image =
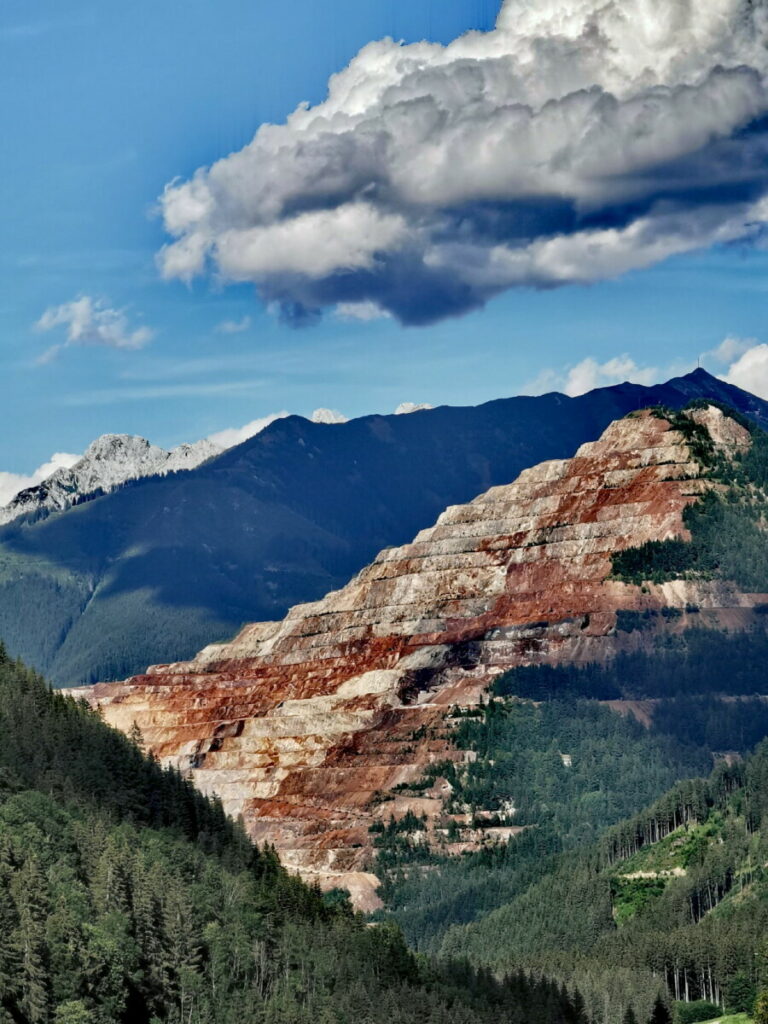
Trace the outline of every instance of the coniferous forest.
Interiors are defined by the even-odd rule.
[[[398,927],[389,924],[371,928],[342,898],[326,898],[284,871],[272,851],[255,849],[237,824],[175,772],[161,768],[132,741],[107,727],[93,711],[48,689],[40,676],[0,653],[0,1020],[17,1024],[292,1024],[384,1022],[586,1024],[581,996],[544,977],[513,971],[500,975],[456,961],[425,960],[409,951]]]
[[[768,740],[743,761],[740,754],[768,729],[768,703],[758,699],[729,704],[706,696],[662,703],[650,728],[589,701],[552,701],[539,706],[517,700],[493,700],[480,713],[463,716],[455,740],[479,757],[458,769],[451,761],[432,766],[424,781],[427,786],[440,774],[453,784],[449,811],[458,807],[496,808],[499,822],[525,826],[524,831],[504,844],[492,843],[460,857],[448,856],[391,825],[376,836],[388,913],[400,922],[409,941],[439,957],[468,956],[471,962],[496,971],[515,968],[545,975],[579,991],[593,1020],[621,1024],[628,1012],[637,1020],[647,1019],[657,998],[670,1002],[679,1020],[700,1008],[699,1020],[751,1009],[768,977]]]

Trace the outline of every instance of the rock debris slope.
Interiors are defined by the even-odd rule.
[[[242,814],[252,837],[275,844],[286,863],[324,882],[349,885],[364,906],[370,823],[378,815],[440,812],[439,793],[378,803],[378,794],[419,777],[428,762],[462,755],[447,743],[451,706],[475,703],[492,676],[517,664],[610,658],[621,644],[640,643],[639,634],[616,634],[616,610],[698,605],[697,623],[747,627],[758,599],[722,582],[674,582],[642,588],[610,579],[612,552],[685,534],[683,509],[713,484],[704,478],[684,433],[648,411],[612,423],[598,441],[583,445],[572,459],[546,462],[523,472],[513,484],[494,487],[468,504],[451,507],[408,545],[385,550],[342,589],[317,602],[294,607],[282,622],[248,625],[232,642],[208,646],[192,662],[157,666],[124,683],[102,684],[80,692],[102,707],[106,720],[127,732],[137,722],[148,748],[191,774],[203,791],[220,794],[229,813]],[[732,452],[750,444],[749,433],[712,406],[689,414],[706,427],[718,449]],[[686,628],[684,613],[671,625],[660,615],[661,628]]]

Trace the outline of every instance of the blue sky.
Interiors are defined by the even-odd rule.
[[[156,200],[168,183],[245,146],[263,121],[282,122],[300,102],[321,103],[331,74],[343,68],[365,43],[383,36],[448,43],[467,29],[491,29],[498,9],[490,0],[292,0],[270,5],[242,0],[137,0],[132,4],[5,1],[0,12],[2,106],[0,110],[0,180],[3,193],[0,371],[4,377],[4,428],[0,436],[0,469],[28,473],[54,451],[80,452],[94,436],[109,431],[141,434],[166,447],[285,409],[307,415],[318,406],[341,409],[348,416],[391,411],[400,401],[471,404],[566,380],[569,369],[590,357],[600,365],[625,354],[649,377],[687,368],[727,338],[764,338],[767,252],[758,245],[735,244],[678,256],[609,281],[547,289],[515,288],[492,298],[485,307],[419,327],[404,327],[395,319],[345,320],[330,312],[312,326],[291,327],[263,305],[249,283],[223,284],[210,275],[192,281],[162,280],[154,257],[167,240]],[[124,314],[126,331],[151,330],[152,340],[141,349],[71,344],[41,363],[40,356],[64,340],[63,329],[33,330],[45,311],[89,295]],[[728,367],[707,356],[707,368],[723,373]],[[241,331],[221,331],[225,322],[246,326]]]

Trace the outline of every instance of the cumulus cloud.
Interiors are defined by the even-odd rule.
[[[754,338],[743,338],[733,335],[729,335],[722,341],[720,345],[705,354],[720,363],[725,363],[729,364],[735,361],[750,349],[759,344],[758,340]]]
[[[348,418],[343,414],[337,410],[325,408],[318,408],[312,413],[310,418],[312,422],[316,423],[331,424],[338,424],[347,422]]]
[[[427,403],[415,403],[407,401],[401,403],[395,408],[394,413],[396,415],[402,415],[420,411],[432,409],[434,407]]]
[[[73,466],[82,456],[69,453],[57,452],[52,455],[50,459],[28,475],[0,471],[0,507],[7,505],[19,492],[40,483],[53,474],[56,470]]]
[[[597,388],[628,382],[645,385],[653,385],[665,375],[656,367],[640,367],[629,355],[622,355],[600,363],[596,359],[589,357],[572,366],[560,371],[549,369],[544,371],[524,389],[527,394],[539,394],[552,391],[560,391],[572,397],[580,395]]]
[[[281,412],[253,420],[241,427],[224,429],[208,436],[207,440],[224,449],[229,448],[239,444],[258,434],[276,420],[287,417],[291,414],[285,410]]]
[[[755,339],[744,339],[729,337],[716,349],[710,354],[723,363],[729,363],[722,379],[764,399],[768,399],[768,344],[762,343]]]
[[[154,331],[145,326],[131,328],[125,310],[111,308],[103,300],[83,295],[69,302],[48,308],[34,325],[35,331],[49,332],[58,328],[63,329],[65,340],[51,347],[38,358],[39,363],[50,362],[64,348],[77,345],[95,345],[123,349],[140,349],[150,342],[154,336]]]
[[[243,333],[251,327],[252,321],[250,315],[244,315],[240,320],[225,320],[219,323],[215,329],[217,333],[232,334]]]
[[[448,45],[373,41],[330,81],[326,100],[314,107],[302,103],[282,125],[264,124],[245,148],[166,186],[160,205],[170,240],[158,257],[163,274],[170,278],[212,273],[222,280],[253,282],[264,299],[298,322],[309,322],[324,308],[387,311],[406,324],[423,324],[468,311],[511,286],[549,287],[606,278],[699,248],[755,238],[768,219],[768,0],[504,0],[494,31],[467,33]]]

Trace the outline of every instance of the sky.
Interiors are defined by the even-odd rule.
[[[685,0],[539,0],[507,0],[503,11],[491,0],[287,0],[134,0],[134,4],[6,0],[0,8],[0,190],[0,372],[4,383],[0,470],[27,479],[56,453],[78,454],[102,432],[140,434],[167,448],[287,411],[309,416],[318,406],[356,415],[392,412],[402,402],[469,405],[499,397],[558,389],[573,394],[625,379],[650,383],[702,365],[768,397],[766,199],[768,192],[768,58],[758,44],[767,21],[766,0],[712,0],[704,7]]]

